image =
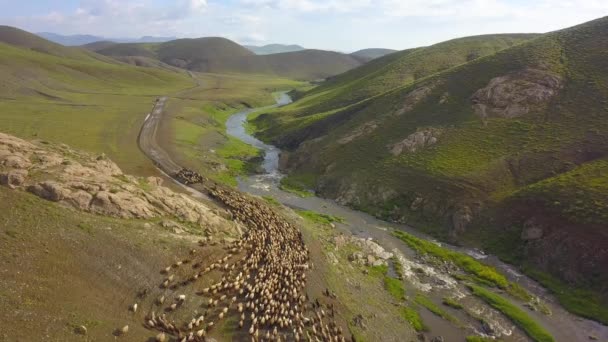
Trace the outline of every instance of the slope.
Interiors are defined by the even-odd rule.
[[[605,161],[608,156],[608,37],[608,18],[603,18],[579,26],[549,34],[438,73],[415,76],[409,72],[393,75],[387,82],[412,78],[414,82],[357,103],[346,101],[342,91],[328,101],[349,106],[308,116],[287,116],[261,115],[255,122],[269,128],[261,135],[293,151],[282,156],[282,166],[307,186],[313,186],[320,194],[391,220],[409,223],[438,236],[486,248],[525,268],[559,293],[569,309],[608,323],[608,276],[601,268],[608,263],[608,232],[605,219],[608,196],[605,185],[608,175]],[[326,87],[312,92],[315,96],[331,94],[335,80]],[[431,56],[424,54],[421,70],[432,70]],[[308,103],[305,98],[291,107],[295,114]],[[407,53],[418,56],[427,49]],[[354,71],[338,78],[352,77]],[[409,65],[418,59],[407,59]]]
[[[289,52],[294,52],[304,50],[306,49],[299,45],[270,44],[267,45],[261,46],[245,45],[244,47],[250,50],[258,55],[264,55]]]
[[[281,115],[304,116],[334,110],[380,94],[402,85],[414,82],[428,76],[483,56],[489,55],[537,36],[530,34],[505,34],[503,35],[486,35],[462,38],[440,43],[429,47],[405,50],[378,58],[366,64],[330,79],[318,87],[311,90],[295,105],[285,108]]]
[[[181,39],[159,44],[117,44],[108,46],[99,43],[98,53],[116,58],[125,61],[124,57],[137,57],[154,58],[172,66],[194,71],[213,73],[237,73],[260,74],[308,80],[320,79],[341,73],[361,65],[360,61],[351,56],[334,52],[318,50],[306,50],[266,55],[256,55],[251,51],[225,38],[209,37],[208,38],[186,39]]]
[[[377,48],[368,48],[370,49],[365,49],[359,50],[350,54],[350,55],[361,59],[365,61],[369,61],[378,58],[382,57],[389,54],[397,52],[397,50]]]
[[[126,169],[149,172],[153,167],[133,144],[141,123],[157,96],[192,87],[194,81],[184,72],[170,72],[155,68],[136,68],[84,49],[64,47],[47,41],[23,31],[12,28],[3,28],[0,32],[0,76],[3,80],[0,84],[0,125],[4,131],[24,137],[36,136],[42,139],[67,143],[92,151],[108,153]]]

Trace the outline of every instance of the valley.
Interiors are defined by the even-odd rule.
[[[608,294],[605,267],[608,263],[608,74],[608,21],[606,17],[554,32],[475,35],[402,50],[369,47],[352,52],[310,49],[294,44],[242,44],[223,37],[128,39],[135,42],[91,41],[96,35],[33,34],[8,25],[0,28],[0,341],[365,341],[519,341],[608,341]],[[42,37],[62,41],[87,41],[85,45],[55,43]]]

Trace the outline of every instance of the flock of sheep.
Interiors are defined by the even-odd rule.
[[[161,289],[170,289],[176,294],[173,298],[157,297],[155,304],[160,314],[153,311],[146,315],[144,325],[149,329],[157,331],[156,341],[208,341],[210,332],[221,320],[232,319],[224,324],[234,324],[235,335],[251,341],[323,341],[334,342],[347,341],[341,327],[336,324],[333,306],[322,306],[318,300],[312,303],[305,292],[306,272],[309,268],[309,252],[298,229],[271,208],[230,189],[211,185],[208,190],[210,195],[226,205],[236,219],[248,227],[242,238],[224,245],[224,253],[215,259],[183,260],[163,269],[164,278],[159,285]],[[197,312],[178,323],[170,316],[185,316],[176,314],[188,300],[200,302],[203,312]],[[186,286],[196,286],[203,279],[216,281],[211,285],[197,288],[196,298],[187,298],[178,291]],[[193,271],[187,277],[176,279],[176,270],[186,268]],[[210,237],[198,242],[203,246],[216,244]],[[130,310],[137,311],[137,303]],[[196,255],[197,251],[192,249],[191,254]]]

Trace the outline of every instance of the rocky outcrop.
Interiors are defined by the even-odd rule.
[[[0,132],[0,184],[13,189],[22,189],[42,198],[79,210],[97,214],[127,219],[142,219],[171,218],[180,222],[197,225],[213,233],[223,232],[229,235],[241,235],[241,226],[224,218],[230,215],[221,215],[220,210],[183,194],[177,193],[161,185],[163,180],[155,177],[139,178],[123,174],[119,167],[104,155],[95,157],[73,150],[66,146],[56,146],[49,144],[34,144]]]
[[[544,105],[559,92],[563,85],[563,81],[561,77],[548,71],[530,68],[519,72],[494,78],[490,81],[488,85],[474,93],[471,99],[473,103],[473,110],[480,118],[484,119],[492,117],[513,118],[527,114],[533,108],[540,105]]]
[[[349,134],[345,136],[338,140],[338,143],[342,145],[347,144],[356,139],[362,136],[368,135],[378,128],[378,123],[374,121],[365,123],[358,127]]]
[[[434,85],[426,85],[415,89],[408,93],[405,97],[402,105],[400,109],[395,112],[395,115],[400,116],[410,111],[419,103],[429,95],[434,88]]]
[[[406,153],[414,153],[420,150],[433,145],[437,143],[439,137],[442,133],[442,129],[434,128],[430,128],[420,129],[416,132],[411,134],[403,140],[395,144],[389,145],[388,147],[390,151],[394,156],[398,156],[405,152]]]

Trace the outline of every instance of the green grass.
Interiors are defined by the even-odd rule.
[[[428,331],[428,328],[424,323],[418,312],[417,312],[415,308],[409,307],[403,307],[401,310],[401,314],[404,320],[406,320],[416,331],[420,332],[424,331]]]
[[[319,213],[313,211],[305,210],[297,210],[296,212],[302,217],[306,219],[311,222],[324,225],[329,225],[333,223],[343,223],[344,219],[340,217]]]
[[[443,304],[447,306],[451,307],[458,310],[463,309],[463,308],[462,304],[461,304],[454,299],[450,297],[444,297],[442,301]]]
[[[595,292],[586,288],[569,285],[547,273],[536,270],[531,267],[524,267],[525,273],[540,283],[551,291],[557,298],[560,304],[569,311],[575,314],[600,322],[604,324],[608,324],[608,305],[606,305],[606,300]]]
[[[267,202],[270,204],[277,206],[280,206],[281,204],[280,202],[273,197],[269,196],[263,196],[262,198]]]
[[[494,268],[483,264],[471,257],[467,255],[445,249],[432,242],[417,238],[410,234],[400,231],[396,231],[392,234],[397,237],[419,253],[431,255],[440,259],[452,262],[468,273],[492,285],[502,288],[507,288],[509,284],[508,280]]]
[[[388,276],[385,276],[383,282],[384,280],[384,286],[387,291],[396,299],[401,300],[405,298],[405,294],[406,292],[402,280],[393,278]]]
[[[282,178],[280,182],[280,189],[297,195],[304,198],[314,196],[314,192],[311,191],[314,183],[314,176],[306,174],[307,175],[290,175]]]
[[[516,306],[503,297],[479,286],[473,285],[468,285],[473,294],[480,298],[510,319],[530,337],[535,341],[542,342],[553,342],[555,338],[540,325],[530,317],[527,313]]]
[[[419,293],[420,294],[416,294],[414,301],[418,304],[424,307],[437,316],[456,324],[460,324],[456,318],[444,310],[427,297]]]

